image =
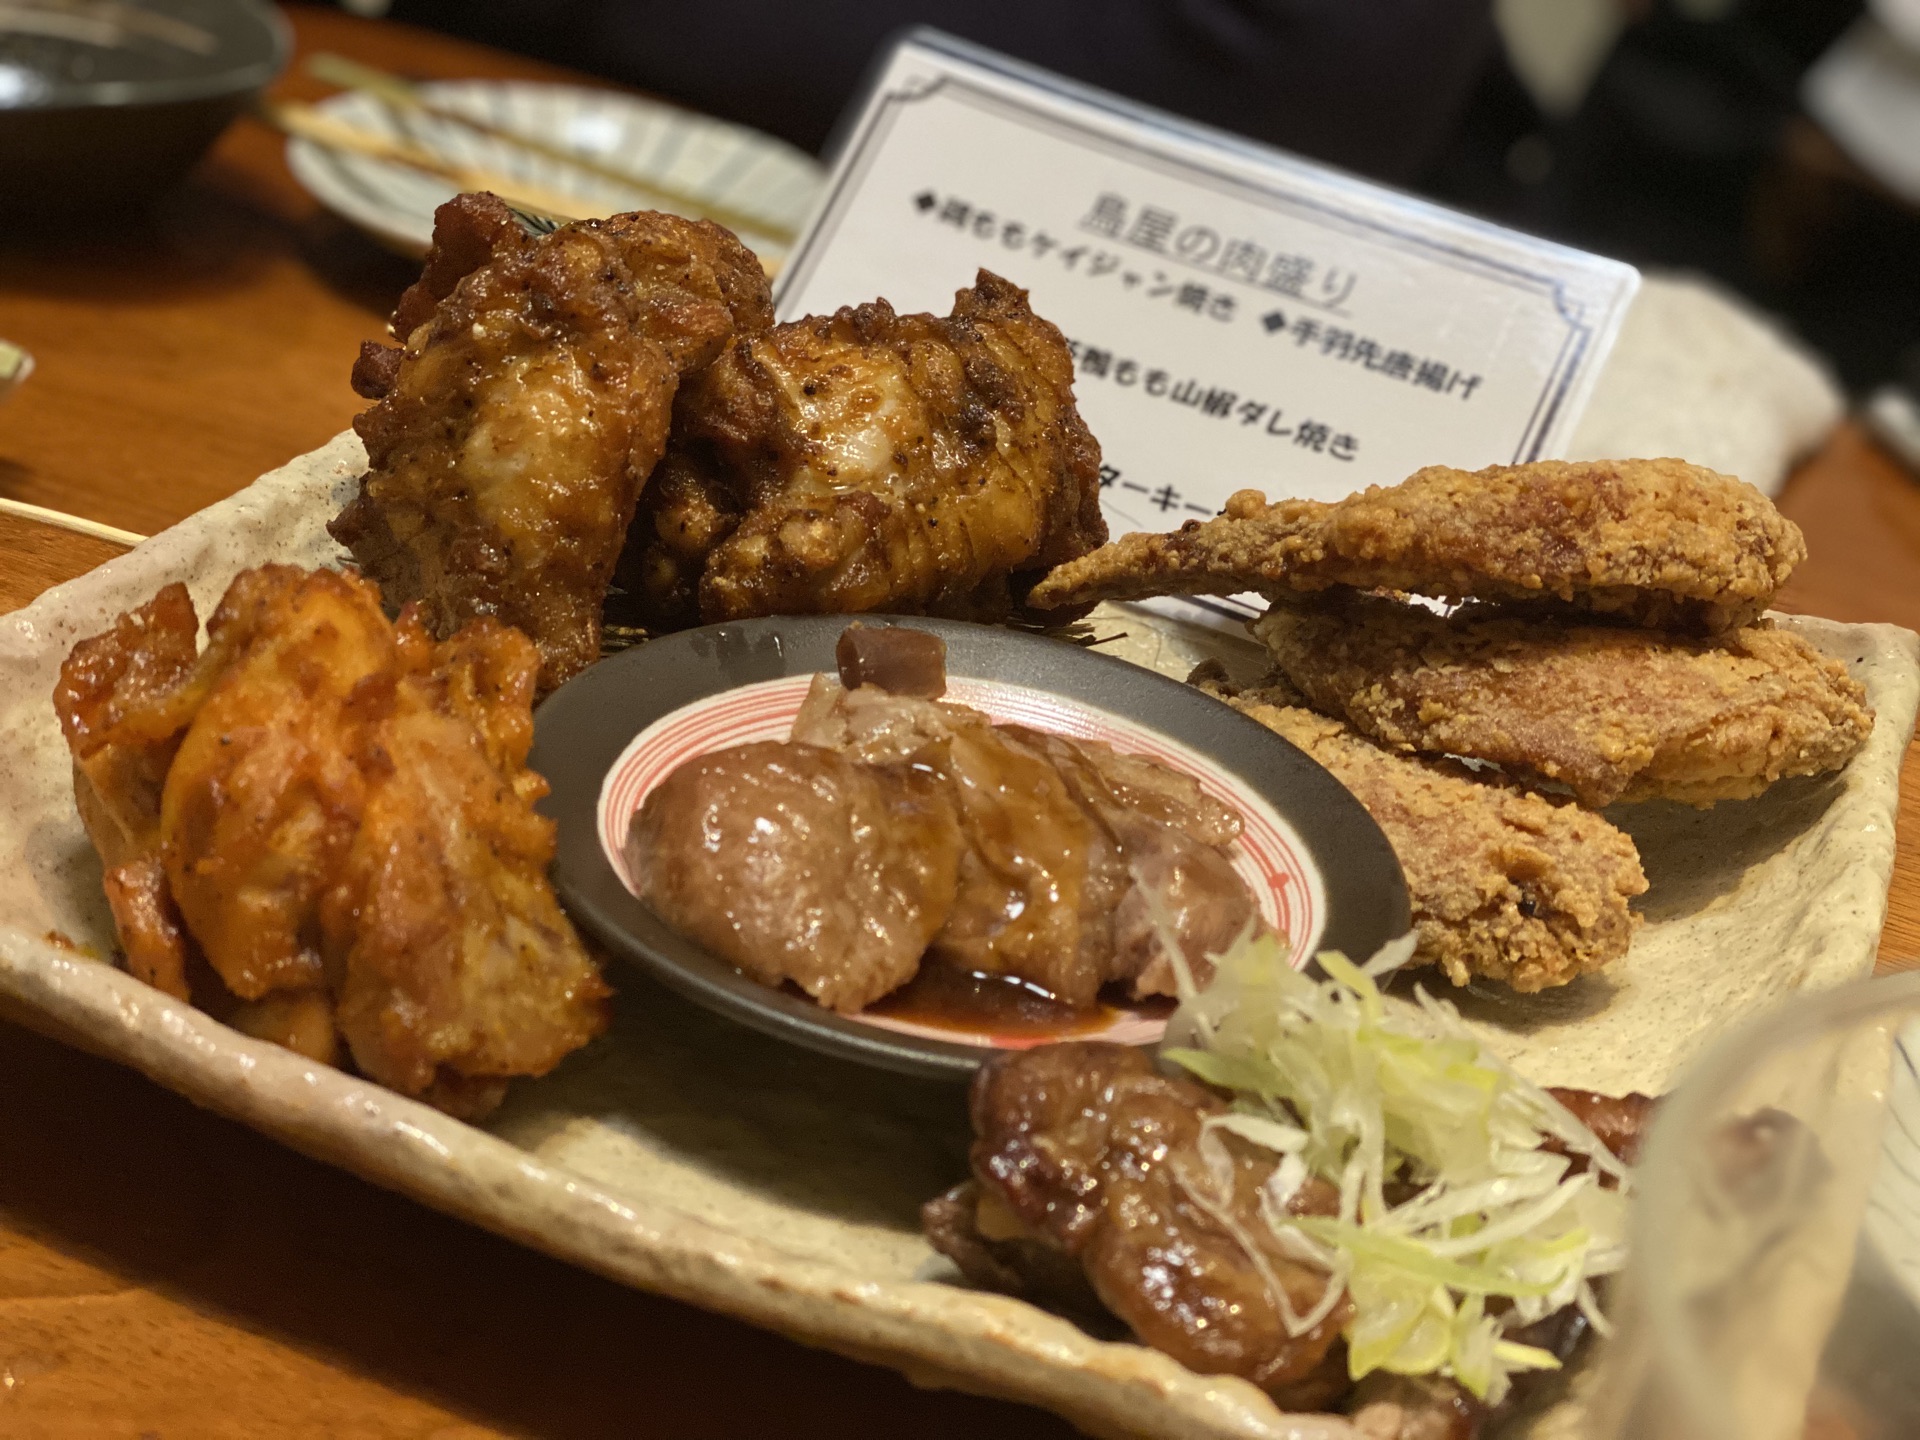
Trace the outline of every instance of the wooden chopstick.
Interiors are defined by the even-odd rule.
[[[574,213],[585,204],[580,196],[562,194],[478,168],[462,165],[410,142],[376,134],[348,124],[305,104],[263,101],[255,109],[262,120],[285,133],[332,149],[399,164],[449,179],[463,191],[488,190],[518,208],[543,214],[564,223],[578,217]]]
[[[461,125],[478,133],[613,182],[655,202],[652,206],[710,219],[737,231],[743,230],[787,244],[795,238],[794,231],[760,216],[741,211],[637,176],[572,149],[514,131],[434,102],[407,80],[336,54],[321,52],[307,59],[306,68],[312,75],[328,83],[374,96],[397,110],[413,111]]]
[[[41,523],[129,547],[142,543],[148,537],[64,512],[0,496],[0,513]]]

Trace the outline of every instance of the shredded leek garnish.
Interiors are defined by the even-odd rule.
[[[1419,992],[1419,1010],[1387,1006],[1376,982],[1411,958],[1413,936],[1391,943],[1363,967],[1332,951],[1317,957],[1325,981],[1293,970],[1282,942],[1268,934],[1242,937],[1216,959],[1214,980],[1201,992],[1182,974],[1182,1002],[1169,1023],[1164,1056],[1236,1097],[1231,1112],[1208,1125],[1282,1158],[1261,1196],[1261,1216],[1287,1251],[1328,1269],[1330,1298],[1343,1286],[1353,1308],[1345,1333],[1353,1379],[1375,1371],[1449,1375],[1476,1396],[1497,1404],[1515,1371],[1557,1367],[1553,1355],[1505,1336],[1572,1303],[1602,1324],[1589,1282],[1623,1265],[1627,1170],[1565,1106],[1485,1049],[1450,1005]],[[1285,1205],[1310,1175],[1339,1187],[1338,1216],[1290,1216]],[[1331,1311],[1328,1303],[1298,1315],[1282,1296],[1279,1308],[1291,1334],[1303,1334]],[[1548,1139],[1589,1164],[1577,1175],[1566,1157],[1541,1150]]]

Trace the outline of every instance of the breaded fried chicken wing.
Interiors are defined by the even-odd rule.
[[[526,766],[538,653],[523,635],[483,619],[436,645],[410,612],[391,625],[373,585],[341,573],[270,565],[238,575],[209,622],[208,648],[195,655],[198,621],[184,587],[172,586],[106,633],[74,647],[54,699],[74,757],[81,815],[107,868],[107,889],[130,972],[242,1029],[333,1064],[344,1049],[365,1075],[459,1114],[481,1114],[501,1098],[508,1076],[543,1073],[606,1026],[605,987],[546,882],[555,826],[532,809],[546,784]]]
[[[428,627],[442,639],[473,618],[493,617],[526,631],[541,650],[543,688],[550,688],[598,658],[602,605],[641,488],[665,448],[673,398],[682,376],[708,363],[735,331],[764,329],[773,320],[765,276],[753,254],[720,226],[650,211],[570,224],[542,237],[528,235],[492,195],[467,195],[450,202],[436,214],[436,242],[421,282],[406,293],[395,322],[404,350],[367,349],[353,370],[357,389],[378,402],[354,422],[370,457],[358,497],[329,527],[393,605],[419,602]]]
[[[1135,533],[1056,570],[1034,587],[1028,602],[1042,609],[1156,595],[1261,592],[1276,597],[1343,585],[1448,598],[1553,603],[1654,627],[1718,633],[1757,618],[1806,552],[1801,534],[1759,491],[1741,481],[1675,459],[1495,465],[1476,472],[1429,466],[1395,487],[1373,487],[1337,504],[1287,499],[1269,505],[1257,490],[1234,494],[1222,516],[1166,534]]]
[[[1032,577],[1101,545],[1107,536],[1099,507],[1099,449],[1073,404],[1071,356],[1057,328],[1032,313],[1024,291],[983,270],[972,289],[958,292],[951,316],[899,315],[883,300],[741,337],[683,390],[676,406],[673,449],[642,501],[620,577],[651,629],[778,613],[902,612],[997,620],[1012,611]]]
[[[1399,857],[1408,887],[1417,942],[1413,965],[1437,965],[1455,986],[1480,978],[1500,981],[1525,994],[1564,984],[1624,956],[1639,921],[1628,904],[1649,887],[1631,838],[1600,817],[1569,803],[1556,803],[1509,783],[1478,777],[1457,762],[1401,756],[1308,709],[1283,679],[1242,690],[1229,685],[1216,661],[1197,670],[1191,681],[1287,739],[1330,772],[1368,810]]]
[[[1825,773],[1843,766],[1865,742],[1874,721],[1863,687],[1797,635],[1762,623],[1707,639],[1601,625],[1565,626],[1470,606],[1448,617],[1385,597],[1352,595],[1336,601],[1276,606],[1253,627],[1279,668],[1313,705],[1394,750],[1488,760],[1522,779],[1562,783],[1587,805],[1662,798],[1700,806],[1757,795],[1782,777]]]

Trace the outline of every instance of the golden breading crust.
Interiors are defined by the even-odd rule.
[[[1480,780],[1458,763],[1398,756],[1301,705],[1299,696],[1278,677],[1237,692],[1211,662],[1196,671],[1191,681],[1292,742],[1329,771],[1372,814],[1400,859],[1410,893],[1417,947],[1413,963],[1437,965],[1456,986],[1478,977],[1500,981],[1523,993],[1565,984],[1624,955],[1640,920],[1628,903],[1648,886],[1631,839],[1599,816],[1501,782]]]
[[[1280,669],[1317,710],[1341,717],[1366,736],[1397,750],[1492,761],[1522,779],[1562,783],[1590,807],[1659,797],[1699,806],[1757,795],[1782,777],[1823,773],[1843,766],[1865,741],[1874,721],[1862,687],[1798,636],[1763,623],[1707,639],[1596,625],[1567,626],[1470,607],[1447,617],[1385,597],[1351,595],[1336,601],[1276,606],[1253,627]]]
[[[1041,609],[1155,595],[1314,592],[1337,585],[1393,590],[1459,600],[1552,601],[1649,625],[1714,633],[1748,623],[1761,613],[1806,551],[1800,532],[1758,490],[1736,479],[1675,459],[1497,465],[1475,472],[1428,466],[1397,486],[1369,489],[1335,505],[1287,499],[1270,505],[1257,490],[1236,493],[1222,516],[1163,535],[1135,533],[1055,570],[1034,588],[1028,602]]]

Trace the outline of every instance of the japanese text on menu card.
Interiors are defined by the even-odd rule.
[[[897,309],[946,312],[954,292],[984,266],[1030,290],[1035,310],[1062,327],[1074,352],[1078,405],[1103,447],[1102,496],[1112,531],[1163,530],[1218,512],[1236,489],[1331,500],[1436,463],[1475,467],[1560,454],[1639,282],[1632,267],[1518,234],[1087,89],[928,30],[915,30],[880,62],[866,97],[846,126],[823,200],[783,271],[777,299],[783,320],[885,295]]]

